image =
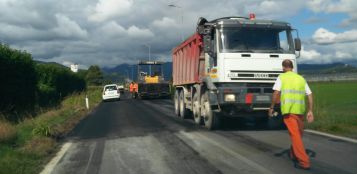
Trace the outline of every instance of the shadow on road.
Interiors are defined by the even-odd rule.
[[[222,123],[221,130],[226,131],[260,131],[279,130],[286,130],[286,129],[285,125],[281,124],[281,126],[274,128],[269,127],[268,122],[267,124],[267,119],[261,118],[262,119],[248,118],[227,118],[227,117],[222,119]]]
[[[98,107],[76,126],[74,130],[69,134],[68,138],[74,140],[80,140],[101,139],[103,138],[108,139],[112,139],[130,137],[137,137],[151,135],[157,133],[166,131],[173,132],[185,130],[195,129],[195,126],[181,120],[174,119],[163,115],[162,111],[148,105],[143,100],[137,99],[132,99],[130,95],[124,94],[120,101],[110,102],[102,102]],[[159,106],[166,104],[171,100],[153,100],[156,102],[160,102]],[[181,122],[180,126],[174,126],[176,122]]]
[[[274,156],[279,157],[287,156],[285,157],[290,158],[290,149],[286,149],[282,151],[274,154]],[[307,155],[311,158],[315,158],[316,156],[316,152],[310,149],[306,149],[306,151]]]

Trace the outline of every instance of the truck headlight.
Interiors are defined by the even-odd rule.
[[[235,94],[225,94],[224,96],[224,100],[227,102],[234,102],[235,100]]]

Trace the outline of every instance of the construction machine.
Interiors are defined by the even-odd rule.
[[[137,82],[138,86],[138,90],[137,94],[138,98],[144,99],[151,98],[166,98],[170,97],[170,86],[169,82],[164,79],[163,70],[163,62],[155,61],[140,61],[138,64],[138,78]]]

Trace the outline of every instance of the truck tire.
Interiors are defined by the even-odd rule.
[[[175,114],[176,116],[180,116],[179,107],[180,109],[179,103],[180,105],[179,98],[179,90],[176,89],[175,91],[174,98],[174,102]]]
[[[184,94],[184,90],[181,90],[179,94],[179,108],[180,116],[183,120],[184,119],[188,118],[189,112],[187,108],[186,110],[186,105],[184,99],[185,99]]]
[[[198,92],[197,91],[194,95],[193,100],[193,111],[192,109],[193,114],[193,118],[195,123],[199,125],[202,125],[203,124],[203,120],[201,116],[200,109],[200,96]]]
[[[219,113],[215,112],[212,111],[209,101],[208,96],[208,91],[205,91],[203,95],[201,97],[201,115],[203,118],[205,127],[210,130],[218,129],[221,123],[221,119]]]

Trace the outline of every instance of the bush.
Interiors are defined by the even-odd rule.
[[[37,74],[35,69],[35,65],[30,54],[24,51],[17,50],[11,48],[6,45],[0,44],[0,83],[1,81],[0,90],[0,113],[12,113],[10,118],[9,114],[5,115],[8,120],[18,120],[20,115],[22,111],[27,111],[25,112],[33,111],[36,102],[37,80]]]
[[[35,128],[32,130],[32,134],[35,135],[49,137],[51,136],[51,131],[52,133],[50,126],[46,125],[48,124],[42,123],[38,123],[40,124],[37,124]]]
[[[85,80],[69,70],[69,69],[62,67],[58,65],[48,64],[40,64],[35,67],[38,74],[38,102],[41,107],[57,105],[66,96],[75,92],[79,92],[85,90],[86,86]]]
[[[35,63],[32,59],[32,55],[24,51],[13,49],[6,45],[0,44],[0,83],[1,81],[0,90],[0,114],[4,115],[5,119],[14,122],[20,121],[27,115],[34,115],[39,105],[39,108],[57,106],[63,98],[73,93],[82,91],[86,89],[86,83],[83,73],[79,75],[72,72],[66,67],[56,64]]]

